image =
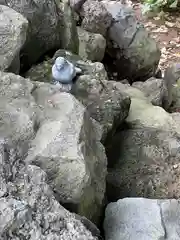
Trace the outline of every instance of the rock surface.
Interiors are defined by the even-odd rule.
[[[76,66],[82,69],[82,73],[77,79],[72,87],[71,93],[81,102],[86,106],[92,117],[102,125],[103,129],[102,141],[104,142],[107,138],[107,134],[111,136],[118,126],[121,125],[125,118],[127,117],[130,105],[130,99],[127,94],[123,94],[121,88],[116,88],[114,84],[108,81],[107,80],[107,74],[102,63],[97,62],[93,63],[90,61],[83,61],[79,56],[75,55],[63,50],[58,50],[55,54],[53,58],[48,61],[42,63],[30,69],[26,76],[35,81],[40,81],[51,82],[51,68],[55,58],[59,56],[65,57]]]
[[[36,136],[32,142],[26,159],[24,160],[29,164],[34,164],[41,167],[47,174],[50,185],[57,196],[57,199],[61,202],[68,205],[71,210],[85,216],[89,219],[97,223],[99,219],[101,209],[104,197],[105,189],[106,165],[106,158],[103,146],[100,142],[101,138],[101,129],[99,125],[90,119],[88,114],[84,107],[71,95],[66,93],[59,93],[48,95],[48,89],[42,88],[40,86],[33,93],[38,104],[42,106],[44,109],[39,115],[38,123],[39,127]]]
[[[33,82],[11,73],[6,73],[0,72],[0,98],[1,102],[0,107],[1,124],[0,129],[2,146],[5,146],[11,157],[11,167],[5,175],[10,180],[14,175],[14,167],[20,168],[20,163],[33,164],[39,166],[46,172],[48,183],[52,188],[57,199],[73,211],[86,217],[96,223],[98,223],[103,205],[105,190],[105,180],[107,169],[105,151],[103,146],[100,141],[102,136],[102,132],[101,127],[94,119],[90,118],[89,114],[82,104],[70,94],[66,93],[61,93],[58,87],[47,83]],[[4,173],[3,168],[0,172],[0,178],[2,178],[2,188],[0,192],[2,197],[7,194],[7,187],[3,179]],[[15,145],[17,148],[10,147]]]
[[[62,27],[62,21],[61,23],[63,13],[58,9],[55,0],[41,0],[33,1],[35,0],[25,1],[7,0],[6,3],[9,7],[22,14],[28,21],[29,25],[26,42],[21,52],[21,59],[24,64],[32,65],[30,64],[34,63],[47,51],[61,46],[61,39],[63,36],[61,35]]]
[[[180,238],[179,231],[179,215],[180,207],[179,200],[172,199],[170,200],[166,199],[162,200],[141,198],[125,198],[114,203],[109,204],[106,209],[106,214],[104,223],[104,227],[106,238],[106,240],[125,240],[123,239],[134,240],[136,239],[141,240],[148,240],[171,239],[177,240]]]
[[[28,27],[28,22],[23,16],[12,9],[6,6],[0,5],[0,71],[10,71],[15,73],[19,73],[20,67],[20,51],[24,44],[26,39],[26,34]]]
[[[103,4],[99,1],[95,0],[91,1],[92,0],[86,0],[84,4],[82,6],[79,11],[79,13],[83,20],[81,26],[86,30],[90,32],[95,33],[102,34],[100,35],[106,36],[107,31],[111,24],[113,19],[112,16],[107,10]]]
[[[93,61],[102,61],[103,57],[104,57],[106,45],[106,41],[104,37],[102,35],[88,32],[83,29],[79,27],[78,26],[78,30],[79,42],[80,42],[79,47],[79,57],[80,55],[83,59],[87,59]]]
[[[28,165],[16,174],[16,179],[9,181],[8,196],[0,198],[0,209],[1,213],[0,224],[0,239],[3,240],[20,239],[41,240],[50,239],[63,240],[67,239],[74,240],[86,239],[93,240],[97,240],[97,237],[93,237],[91,233],[73,214],[69,212],[58,203],[53,195],[53,193],[47,184],[46,174],[38,166]],[[4,159],[4,161],[8,161],[10,159]]]
[[[142,91],[145,95],[151,102],[153,105],[158,106],[164,106],[164,102],[166,98],[167,95],[168,97],[168,91],[163,79],[157,79],[153,77],[152,77],[144,82],[135,82],[131,85],[136,88],[137,88]]]
[[[108,164],[107,189],[107,193],[109,201],[113,201],[123,197],[138,197],[161,198],[169,198],[174,197],[179,198],[180,194],[179,189],[179,168],[180,128],[178,123],[174,120],[172,116],[159,107],[153,105],[145,98],[140,97],[140,94],[131,87],[127,87],[126,91],[131,97],[131,104],[129,114],[126,120],[126,127],[124,130],[117,133],[112,142],[107,148]]]
[[[149,78],[155,74],[160,58],[161,53],[154,39],[150,38],[149,34],[141,23],[137,22],[135,15],[131,7],[125,5],[117,1],[102,1],[107,10],[112,16],[114,20],[108,31],[107,36],[107,53],[112,59],[118,73],[118,79],[121,80],[127,78],[132,82],[140,80],[145,80]]]

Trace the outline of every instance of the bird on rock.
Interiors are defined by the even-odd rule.
[[[83,71],[79,68],[74,66],[73,64],[63,57],[57,57],[53,66],[52,67],[52,75],[53,81],[56,85],[56,83],[65,84],[72,84],[73,82],[73,80],[77,74],[79,74]]]

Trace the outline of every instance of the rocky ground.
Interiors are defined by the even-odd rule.
[[[130,2],[103,0],[70,0],[69,2],[57,0],[41,0],[33,1],[0,0],[0,202],[0,240],[144,240],[180,240],[179,214],[180,208],[180,112],[180,64],[174,62],[177,58],[172,53],[177,54],[178,44],[172,49],[171,55],[163,52],[163,46],[170,51],[172,42],[177,40],[175,34],[169,41],[166,33],[159,34],[159,29],[167,29],[156,24],[159,19],[148,20],[140,18],[139,4],[134,12]],[[68,86],[61,81],[57,83],[52,70],[57,58],[65,59],[68,64],[59,70],[60,78],[71,79]],[[172,21],[165,22],[169,30],[175,29]],[[159,65],[165,71],[163,77],[157,70]],[[79,74],[73,69],[80,69]]]

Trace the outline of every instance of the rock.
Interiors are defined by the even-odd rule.
[[[25,76],[33,81],[47,82],[50,83],[52,82],[52,77],[51,70],[53,65],[55,61],[58,57],[62,57],[66,59],[70,62],[76,67],[80,68],[82,71],[82,75],[93,75],[97,76],[102,79],[107,79],[107,73],[102,63],[91,63],[93,62],[87,60],[83,61],[81,57],[68,51],[63,50],[59,50],[54,54],[53,58],[43,62],[37,65],[34,65],[29,71],[25,73]]]
[[[116,67],[118,74],[118,79],[120,80],[126,78],[131,82],[137,81],[139,80],[143,81],[149,78],[155,74],[160,58],[160,51],[154,39],[150,38],[148,33],[143,26],[143,25],[137,22],[135,15],[131,7],[127,6],[116,1],[102,1],[107,10],[112,16],[114,20],[109,29],[107,33],[107,54],[113,59],[113,63]]]
[[[43,88],[40,87],[35,89],[33,93],[37,103],[41,106],[42,110],[38,117],[39,127],[36,136],[32,142],[26,160],[25,160],[27,164],[33,164],[42,168],[47,174],[49,183],[53,190],[56,194],[56,198],[62,203],[68,206],[68,209],[86,217],[96,223],[98,223],[102,208],[105,190],[106,164],[106,158],[104,148],[100,142],[102,133],[100,125],[92,119],[90,119],[88,112],[73,96],[67,93],[59,93],[49,95],[49,89]]]
[[[173,117],[160,107],[154,106],[145,98],[143,96],[137,97],[139,90],[127,86],[126,91],[124,90],[131,98],[131,104],[129,114],[125,121],[125,125],[122,131],[117,132],[111,143],[108,144],[106,151],[108,158],[107,194],[109,201],[114,201],[125,196],[132,197],[167,198],[175,197],[179,198],[180,194],[179,189],[179,180],[178,178],[180,169],[179,166],[179,149],[180,129],[179,124]]]
[[[36,117],[35,115],[36,109],[36,104],[31,94],[30,94],[33,89],[33,85],[30,81],[23,78],[15,74],[9,73],[0,72],[0,134],[1,138],[9,139],[13,142],[23,141],[27,141],[34,137],[34,129]]]
[[[83,75],[85,76],[80,76],[78,80],[72,89],[72,93],[75,95],[78,100],[84,104],[90,113],[93,118],[100,123],[103,128],[103,132],[102,141],[103,143],[111,141],[111,138],[119,126],[121,126],[124,121],[128,115],[130,104],[131,103],[130,98],[119,89],[115,88],[112,82],[102,80],[99,78],[92,78],[91,75]]]
[[[35,134],[36,118],[35,113],[37,109],[33,98],[30,93],[33,88],[33,84],[29,81],[21,77],[11,73],[0,72],[0,156],[0,183],[1,181],[0,190],[0,197],[7,196],[8,188],[7,182],[11,181],[16,174],[19,168],[20,163],[27,151],[29,142],[33,139]]]
[[[152,104],[156,106],[160,106],[162,107],[164,103],[164,99],[167,95],[167,89],[164,83],[164,80],[162,79],[157,79],[153,77],[151,77],[151,78],[144,82],[135,82],[131,85],[136,88],[137,88],[142,91],[145,95],[151,102]]]
[[[142,129],[151,127],[157,129],[165,130],[170,131],[168,130],[176,131],[180,133],[180,129],[177,124],[176,124],[172,118],[169,113],[168,113],[162,108],[158,106],[153,106],[150,101],[150,100],[145,97],[141,91],[132,87],[127,87],[124,91],[130,98],[131,96],[131,104],[128,117],[126,119],[126,124],[127,122],[129,128]]]
[[[108,12],[104,6],[100,1],[96,0],[90,1],[92,0],[86,0],[79,11],[79,13],[83,20],[82,21],[81,27],[87,31],[94,33],[97,33],[103,35],[105,38],[108,29],[110,26],[112,22],[112,15]]]
[[[180,145],[179,144],[180,135],[172,131],[165,131],[153,128],[143,128],[141,129],[133,129],[125,130],[117,134],[114,138],[111,147],[109,147],[107,153],[109,164],[107,180],[107,193],[109,201],[115,201],[126,196],[131,197],[163,198],[179,198],[180,194],[179,187],[179,175],[180,171],[179,164],[179,156],[180,158],[179,149]]]
[[[176,113],[171,113],[171,116],[176,123],[177,124],[179,124],[180,117],[180,113],[178,112],[174,112]]]
[[[179,95],[179,91],[180,73],[180,63],[175,63],[173,64],[165,70],[164,75],[164,81],[166,86],[168,90],[167,95],[165,100],[166,100],[163,107],[168,111],[171,106],[172,103],[173,107],[171,108],[171,112],[174,108],[175,111],[176,107],[177,109],[179,104],[178,101]]]
[[[56,0],[56,2],[59,8],[59,11],[64,14],[62,14],[63,19],[61,20],[62,22],[63,27],[61,30],[61,48],[68,50],[76,54],[78,54],[79,50],[79,40],[76,25],[75,19],[75,15],[73,10],[70,6],[69,4],[69,0],[63,0],[61,3],[60,0]]]
[[[31,239],[35,240],[44,239],[49,239],[66,240],[64,239],[77,240],[81,239],[84,240],[97,240],[97,237],[93,237],[91,233],[73,214],[69,212],[58,203],[53,195],[53,193],[47,184],[47,178],[45,172],[36,166],[28,165],[28,166],[20,170],[11,184],[14,188],[9,189],[9,196],[0,198],[0,209],[1,213],[0,224],[0,239]]]
[[[83,105],[70,94],[60,92],[58,87],[47,83],[35,82],[34,83],[15,74],[0,72],[0,154],[2,155],[0,159],[0,179],[1,183],[0,190],[0,197],[9,197],[9,188],[15,191],[13,183],[16,185],[18,180],[16,178],[24,164],[27,166],[29,163],[33,163],[42,168],[47,174],[48,183],[55,192],[49,196],[54,196],[70,210],[82,215],[98,224],[104,202],[105,186],[105,180],[107,172],[107,164],[105,150],[100,141],[102,136],[101,126],[96,121],[90,117],[88,112]],[[12,198],[20,201],[23,199],[18,195],[11,193]],[[20,186],[17,186],[18,190],[19,195]],[[26,173],[26,168],[21,172]],[[25,210],[28,207],[26,203]],[[22,176],[18,177],[22,180]],[[32,202],[34,197],[32,194]],[[26,188],[28,183],[25,183]]]
[[[60,56],[67,58],[67,60],[73,63],[77,67],[82,68],[82,73],[77,79],[72,87],[71,93],[81,102],[86,106],[92,117],[102,125],[103,128],[102,141],[103,143],[107,137],[107,135],[111,136],[114,132],[116,128],[120,126],[126,117],[127,117],[130,105],[130,99],[127,95],[122,93],[121,87],[117,89],[113,82],[107,81],[107,74],[102,63],[97,62],[93,63],[89,61],[83,61],[80,57],[64,50],[60,50],[55,53],[54,58],[47,61],[32,68],[26,75],[29,78],[34,81],[40,81],[51,82],[51,77],[50,70],[55,59]]]
[[[71,8],[73,8],[76,12],[80,11],[80,10],[82,6],[86,1],[87,0],[69,0],[69,1]]]
[[[0,71],[10,71],[15,73],[19,73],[20,65],[19,55],[22,47],[25,42],[26,38],[26,34],[28,26],[28,22],[23,16],[12,9],[6,6],[0,5],[0,17],[1,21],[0,28]]]
[[[60,9],[58,9],[55,0],[49,0],[48,2],[45,0],[38,0],[34,2],[33,0],[27,1],[22,1],[18,3],[16,0],[7,0],[6,3],[9,7],[22,14],[28,20],[29,24],[29,29],[26,42],[21,52],[21,60],[24,65],[30,66],[34,63],[44,54],[49,50],[57,48],[61,46],[61,40],[63,36],[61,31],[63,28],[63,12],[60,12]]]
[[[78,34],[80,43],[79,48],[79,54],[83,59],[87,59],[93,61],[102,61],[102,60],[104,56],[106,46],[106,42],[105,38],[101,35],[88,32],[79,27],[78,28]]]
[[[122,240],[126,239],[133,240],[137,239],[140,240],[155,240],[168,238],[171,239],[179,239],[179,212],[180,210],[179,201],[174,199],[166,199],[162,200],[141,198],[124,198],[108,205],[106,209],[106,215],[104,223],[104,227],[106,240]]]

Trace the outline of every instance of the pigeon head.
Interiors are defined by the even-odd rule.
[[[58,57],[55,61],[55,65],[58,71],[62,70],[66,65],[67,67],[67,62],[65,58],[61,57]]]

